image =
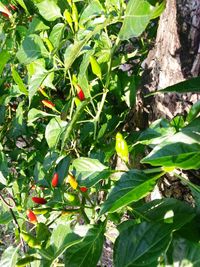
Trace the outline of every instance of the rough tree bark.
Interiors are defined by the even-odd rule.
[[[166,8],[160,18],[155,45],[153,49],[149,53],[147,58],[144,63],[143,83],[140,90],[140,94],[161,89],[179,82],[190,77],[198,76],[200,72],[200,0],[167,0],[166,4]],[[200,96],[196,94],[160,94],[143,101],[145,108],[144,112],[147,117],[146,122],[154,120],[161,117],[171,118],[178,114],[183,114]]]
[[[142,84],[138,93],[138,104],[135,109],[141,113],[140,118],[133,118],[134,121],[141,123],[135,125],[141,129],[148,127],[149,122],[153,121],[159,118],[166,118],[170,119],[179,114],[184,115],[189,109],[193,103],[200,99],[200,95],[196,94],[178,94],[174,93],[166,94],[159,94],[153,97],[144,98],[144,94],[152,92],[180,82],[191,77],[197,77],[200,73],[200,0],[167,0],[166,4],[166,8],[160,18],[155,44],[153,48],[149,53],[144,63],[144,70]],[[175,178],[167,175],[161,183],[159,189],[155,189],[150,199],[154,198],[153,194],[156,194],[156,198],[160,197],[160,192],[167,197],[173,197],[185,200],[192,204],[192,197],[188,188],[184,186]],[[187,172],[188,179],[196,179],[194,174]]]

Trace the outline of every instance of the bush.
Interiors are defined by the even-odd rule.
[[[114,254],[113,259],[115,267],[134,266],[163,266],[177,261],[198,266],[200,249],[199,244],[199,187],[186,179],[183,171],[200,169],[200,132],[199,101],[193,106],[186,117],[182,116],[176,117],[172,120],[159,119],[144,131],[125,132],[123,127],[126,118],[136,101],[136,93],[141,75],[140,65],[146,55],[156,24],[156,19],[164,9],[164,1],[130,0],[127,5],[123,0],[106,1],[16,0],[11,2],[5,0],[0,3],[1,18],[0,83],[1,88],[0,103],[0,185],[1,210],[0,224],[15,225],[15,241],[2,255],[1,266],[78,266],[97,266],[102,253],[105,237],[112,241]],[[160,179],[169,172],[190,188],[195,202],[193,206],[176,199],[164,198],[145,202],[145,197],[151,193]],[[170,87],[160,92],[198,92],[199,77]],[[135,169],[134,164],[142,154],[141,169]],[[126,64],[134,64],[134,69],[128,72],[122,67]],[[116,169],[116,160],[121,162],[121,169]],[[134,52],[127,52],[129,45]],[[115,235],[109,234],[114,227]],[[181,247],[182,253],[178,254]]]

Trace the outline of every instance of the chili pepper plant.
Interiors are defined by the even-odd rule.
[[[147,0],[64,0],[2,0],[0,4],[0,188],[0,224],[13,230],[13,242],[2,254],[0,266],[68,266],[81,267],[103,266],[104,247],[109,243],[113,253],[113,266],[119,267],[132,266],[173,266],[174,262],[179,262],[181,266],[199,266],[200,241],[200,225],[199,218],[200,188],[188,178],[191,173],[197,173],[200,166],[200,102],[195,103],[187,113],[169,120],[162,118],[155,121],[145,130],[137,129],[126,130],[125,126],[129,114],[137,103],[136,97],[142,74],[141,64],[147,56],[148,50],[155,36],[158,18],[165,8],[165,1]],[[164,177],[169,173],[189,189],[193,202],[189,203],[173,198],[150,199],[149,195]],[[159,91],[162,95],[167,92],[199,92],[199,78],[195,78]]]

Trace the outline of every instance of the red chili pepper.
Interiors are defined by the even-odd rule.
[[[10,8],[14,11],[18,10],[17,9],[16,6],[15,6],[11,4],[9,4]]]
[[[46,204],[47,203],[46,199],[39,197],[32,197],[32,201],[38,204]]]
[[[84,187],[80,187],[80,190],[85,193],[86,191],[87,193],[88,188]]]
[[[79,85],[75,86],[77,87],[77,94],[78,98],[82,101],[86,98],[85,97],[84,93],[82,89]]]
[[[43,105],[51,109],[54,109],[55,105],[55,103],[54,105],[51,101],[47,100],[42,100]]]
[[[8,14],[4,12],[0,12],[0,14],[7,18],[9,18],[9,15]]]
[[[53,175],[52,182],[52,187],[56,187],[58,184],[59,177],[58,173],[56,173]]]
[[[38,222],[37,218],[35,214],[32,210],[28,209],[26,213],[28,218],[31,223],[37,223]]]

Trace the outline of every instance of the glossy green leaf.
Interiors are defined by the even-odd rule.
[[[181,93],[188,93],[193,92],[191,93],[196,93],[200,92],[200,88],[199,83],[200,85],[200,77],[195,77],[173,85],[165,88],[166,89],[159,90],[148,95],[152,95],[162,93],[168,93],[172,92]]]
[[[115,267],[126,267],[130,266],[151,267],[158,267],[158,259],[167,248],[170,242],[172,237],[171,232],[172,234],[172,229],[170,224],[143,222],[142,224],[136,225],[131,226],[121,232],[116,241],[114,247],[114,261]]]
[[[145,216],[147,218],[151,221],[154,222],[164,222],[169,223],[174,227],[172,228],[177,230],[192,220],[196,215],[196,210],[188,204],[176,199],[170,198],[165,198],[163,199],[157,199],[145,204],[138,208],[136,206],[134,209]]]
[[[124,20],[119,34],[119,38],[122,40],[130,39],[130,38],[139,36],[144,31],[152,17],[156,16],[154,14],[156,7],[151,6],[149,2],[146,0],[130,0],[128,3],[125,14]]]
[[[76,159],[72,162],[71,171],[73,171],[77,180],[79,185],[82,186],[90,187],[94,185],[101,180],[104,179],[108,178],[110,176],[111,172],[106,166],[102,164],[99,160],[89,158],[81,157],[77,159]]]
[[[107,212],[111,213],[114,212],[120,208],[124,207],[133,202],[135,202],[139,200],[149,194],[153,189],[159,176],[160,175],[151,176],[153,175],[147,175],[143,172],[138,170],[131,170],[126,173],[122,175],[120,179],[116,184],[109,194],[107,198],[104,203],[103,203],[100,211],[100,215],[101,215]]]
[[[39,59],[37,60],[36,60],[27,65],[28,72],[29,74],[29,78],[30,80],[29,84],[34,83],[34,80],[37,79],[37,75],[39,75],[48,72],[46,71],[45,60],[43,59]],[[54,72],[49,72],[49,73],[43,81],[41,85],[44,86],[54,89],[55,89],[55,86],[53,84],[54,76]]]
[[[22,100],[18,105],[17,109],[16,110],[14,119],[12,121],[9,133],[9,137],[16,139],[18,137],[24,134],[26,134],[26,126],[24,118],[24,103]]]
[[[34,34],[30,34],[32,35],[27,36],[22,43],[21,47],[20,48],[17,53],[17,57],[20,62],[20,63],[27,64],[28,64],[37,59],[43,57],[47,57],[49,53],[44,45],[42,40],[39,35]]]
[[[58,117],[56,118],[52,118],[46,127],[45,133],[45,137],[48,144],[49,148],[54,148],[58,143],[61,135],[65,129],[67,125],[67,122],[63,121]]]
[[[98,25],[93,29],[87,32],[87,34],[83,40],[79,41],[75,41],[74,44],[69,45],[66,50],[64,55],[64,59],[65,69],[67,72],[77,57],[79,56],[82,49],[92,37],[93,36],[99,32],[105,27],[109,24],[110,20],[108,19],[103,22],[103,23]]]
[[[97,16],[100,16],[103,12],[104,10],[102,6],[98,0],[94,0],[89,3],[89,4],[84,10],[80,18],[79,22],[80,24],[84,24],[84,22],[86,22],[91,19]]]
[[[28,125],[33,125],[33,121],[34,122],[40,118],[49,117],[56,117],[57,115],[49,113],[33,108],[28,112]]]
[[[197,117],[200,113],[200,100],[198,101],[193,105],[189,111],[189,112],[186,119],[189,123]]]
[[[141,163],[146,163],[150,164],[154,166],[175,167],[186,169],[200,169],[200,140],[199,136],[200,128],[200,118],[199,118],[195,120],[194,119],[193,123],[182,129],[182,131],[177,133],[174,135],[168,138],[154,148],[149,155],[142,159]]]
[[[57,48],[61,45],[60,44],[62,37],[65,27],[65,24],[61,23],[56,24],[54,27],[53,27],[49,37],[49,39],[53,45],[55,47],[53,48]]]
[[[64,253],[66,249],[80,242],[81,242],[82,238],[78,235],[73,232],[72,231],[69,224],[68,225],[64,225],[60,224],[55,228],[54,229],[51,236],[50,243],[52,250],[54,251],[53,260],[57,259],[58,257]]]
[[[75,267],[79,266],[80,267],[96,267],[102,252],[104,239],[104,226],[100,225],[96,226],[95,226],[88,231],[84,239],[80,242],[66,250],[64,257],[64,260],[65,266]]]
[[[11,246],[9,247],[3,252],[0,262],[0,266],[5,267],[16,267],[16,263],[18,255],[17,256],[17,252],[19,248],[15,248]]]
[[[12,65],[12,76],[16,84],[18,85],[19,89],[23,94],[28,95],[28,91],[25,85],[24,84],[22,79],[18,73]]]
[[[57,4],[55,0],[43,0],[36,4],[36,5],[38,8],[41,15],[48,21],[53,21],[57,19],[58,18],[62,17],[60,9]]]
[[[0,59],[1,57],[0,64],[0,77],[6,64],[10,58],[10,55],[8,51],[4,50],[3,49],[0,53]]]
[[[7,224],[14,218],[12,217],[10,212],[1,212],[0,215],[0,224]]]
[[[6,185],[7,184],[6,177],[8,174],[8,163],[5,155],[1,150],[0,152],[0,183],[4,185]]]
[[[33,96],[35,95],[39,88],[45,80],[47,78],[48,74],[48,72],[44,70],[45,71],[40,72],[36,72],[33,76],[32,75],[29,83],[29,104],[30,106]]]
[[[29,26],[28,31],[29,34],[36,33],[50,29],[49,28],[49,26],[48,26],[42,21],[38,18],[36,17],[34,17]]]
[[[170,251],[172,255],[171,256],[171,260],[169,261],[165,260],[166,266],[173,267],[175,262],[179,264],[177,265],[180,267],[199,267],[200,265],[200,257],[199,259],[200,251],[200,244],[195,242],[192,242],[186,239],[181,238],[177,238],[173,240],[172,245]]]

